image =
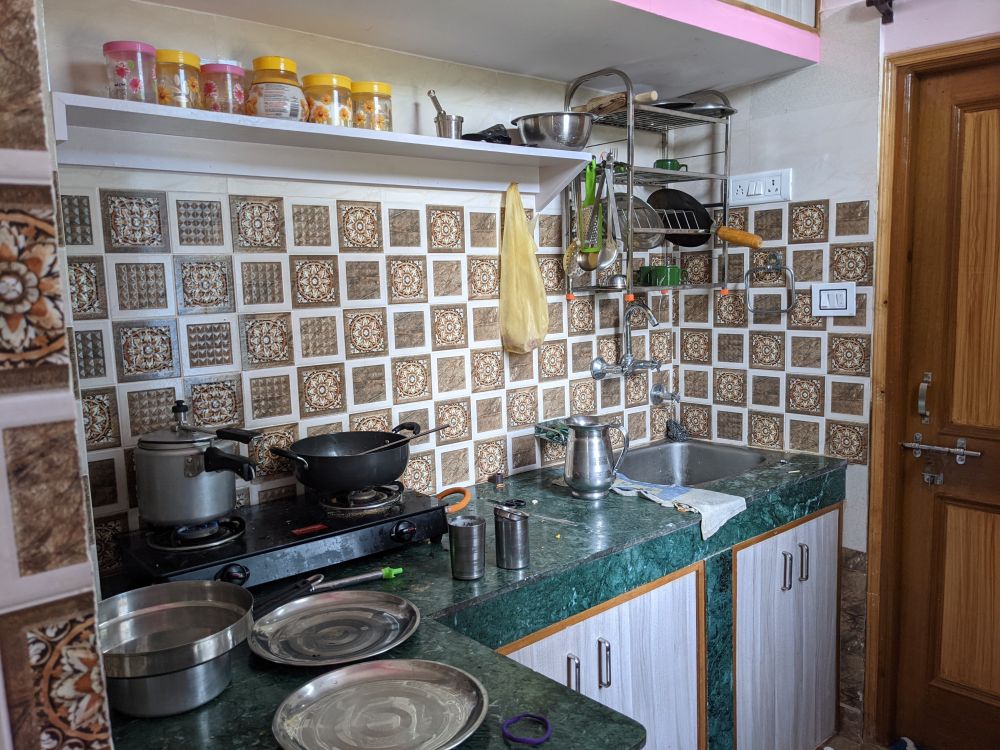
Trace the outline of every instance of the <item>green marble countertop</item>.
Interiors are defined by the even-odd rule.
[[[527,501],[524,510],[534,515],[529,522],[531,565],[520,572],[495,567],[492,521],[487,523],[487,564],[485,577],[473,582],[451,579],[447,542],[417,545],[324,570],[331,577],[343,577],[389,565],[405,568],[402,577],[369,586],[406,597],[419,607],[424,620],[414,637],[387,655],[391,658],[423,658],[443,661],[471,672],[482,681],[490,696],[490,713],[483,725],[463,748],[506,748],[498,730],[501,718],[525,711],[545,713],[553,720],[554,733],[546,748],[642,748],[646,734],[639,724],[495,653],[494,649],[657,578],[730,549],[735,544],[844,499],[845,461],[807,454],[785,454],[785,461],[703,486],[747,498],[748,508],[706,541],[700,537],[700,516],[662,507],[645,499],[613,496],[598,502],[574,500],[565,487],[554,484],[562,470],[546,469],[513,476],[500,491],[486,483],[473,488],[473,500],[463,512],[491,517],[494,501],[517,498]],[[115,714],[112,724],[116,749],[276,747],[270,732],[271,716],[284,697],[322,671],[285,668],[252,657],[244,646],[234,653],[233,683],[219,698],[185,715],[142,721]],[[276,584],[255,588],[255,594],[267,594]]]

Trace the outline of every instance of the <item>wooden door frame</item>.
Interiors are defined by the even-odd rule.
[[[876,239],[876,263],[871,436],[870,474],[865,685],[863,733],[866,740],[886,743],[896,738],[888,737],[895,711],[899,613],[900,562],[901,478],[906,456],[898,444],[905,440],[906,415],[914,408],[915,393],[899,386],[908,382],[906,328],[910,288],[908,256],[912,238],[911,152],[914,121],[913,84],[919,76],[1000,59],[1000,34],[891,55],[884,60],[880,125],[879,174]]]

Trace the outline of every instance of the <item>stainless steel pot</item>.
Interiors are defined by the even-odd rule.
[[[252,595],[243,587],[219,581],[182,581],[155,585],[130,591],[103,601],[98,605],[98,638],[101,648],[111,704],[117,710],[140,717],[165,716],[183,712],[204,704],[222,692],[230,681],[230,651],[245,640],[252,628]]]
[[[173,408],[176,424],[141,437],[135,450],[136,484],[139,515],[149,524],[160,526],[188,526],[202,524],[227,515],[235,506],[235,477],[239,476],[249,482],[254,476],[256,463],[234,452],[232,441],[248,443],[260,433],[234,428],[207,431],[187,425],[188,406],[178,400]]]

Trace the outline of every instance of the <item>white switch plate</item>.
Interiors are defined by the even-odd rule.
[[[733,176],[729,177],[729,189],[730,205],[734,206],[787,201],[791,200],[792,169],[781,169],[767,172],[763,172]]]
[[[816,317],[848,317],[856,315],[856,282],[833,282],[831,283],[816,283],[812,285],[812,315]]]

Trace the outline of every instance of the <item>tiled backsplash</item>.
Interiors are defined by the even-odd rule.
[[[528,355],[505,354],[499,339],[498,308],[503,195],[373,188],[75,169],[61,171],[61,199],[74,321],[73,330],[89,463],[88,473],[103,566],[117,565],[110,539],[121,530],[138,527],[132,454],[139,436],[169,423],[173,400],[187,398],[198,425],[246,424],[265,434],[248,452],[259,462],[259,478],[238,490],[241,503],[265,502],[295,491],[288,464],[265,450],[306,436],[350,429],[386,429],[405,420],[448,429],[414,442],[403,482],[425,492],[475,482],[498,470],[517,472],[561,460],[560,448],[536,443],[532,426],[539,420],[598,410],[626,422],[633,437],[640,442],[650,435],[647,373],[598,385],[589,376],[590,361],[598,352],[616,357],[621,299],[564,298],[560,215],[549,212],[538,217],[539,260],[549,297],[551,333],[540,350]],[[637,330],[638,350],[670,355],[671,334]],[[665,412],[653,409],[653,431],[662,431]]]

